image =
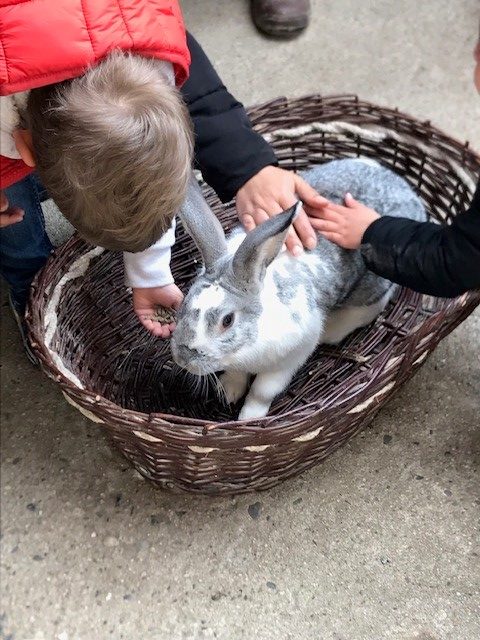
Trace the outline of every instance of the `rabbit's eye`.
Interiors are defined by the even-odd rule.
[[[225,315],[222,320],[222,325],[225,329],[230,327],[233,323],[234,319],[234,314],[232,313],[228,313],[230,314]]]

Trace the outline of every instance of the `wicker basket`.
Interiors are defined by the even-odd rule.
[[[354,334],[338,349],[320,347],[294,379],[288,391],[274,402],[268,418],[242,423],[234,422],[235,412],[219,403],[214,389],[202,384],[172,364],[168,343],[157,340],[141,328],[132,311],[130,296],[123,283],[122,261],[120,255],[88,246],[75,236],[56,252],[34,283],[28,319],[34,347],[46,373],[59,384],[67,400],[108,433],[115,444],[141,474],[159,486],[206,494],[235,493],[267,489],[321,461],[371,421],[378,410],[417,370],[440,341],[474,310],[480,301],[480,293],[472,292],[454,300],[433,299],[403,289],[375,324]],[[254,126],[272,142],[282,167],[298,170],[336,157],[372,156],[403,175],[421,195],[432,218],[445,223],[466,208],[472,197],[475,176],[480,172],[480,158],[473,151],[430,126],[395,110],[381,108],[351,96],[323,97],[316,95],[296,100],[279,99],[249,110]],[[180,229],[173,259],[173,273],[181,286],[189,282],[196,272],[197,255],[191,240]],[[222,206],[210,189],[204,188],[207,199],[227,229],[236,221],[234,205]]]

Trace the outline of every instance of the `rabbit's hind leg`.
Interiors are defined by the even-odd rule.
[[[390,288],[377,302],[367,306],[358,306],[344,307],[331,312],[328,317],[323,334],[319,341],[324,344],[338,344],[350,334],[357,329],[368,325],[375,320],[378,316],[385,308],[392,295],[394,289]]]

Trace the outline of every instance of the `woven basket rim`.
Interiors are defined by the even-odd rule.
[[[325,103],[341,100],[352,100],[352,104],[368,107],[383,113],[398,117],[413,123],[421,125],[428,129],[446,142],[451,146],[457,146],[459,151],[465,151],[475,160],[480,163],[480,149],[476,151],[468,138],[464,141],[457,137],[449,134],[442,128],[432,123],[431,119],[423,120],[411,114],[410,112],[401,110],[397,107],[390,107],[359,98],[357,94],[349,93],[329,94],[325,95],[318,93],[304,94],[294,98],[290,98],[283,96],[256,104],[247,107],[247,112],[271,107],[275,105],[284,103],[290,107],[317,99]]]
[[[172,427],[178,430],[201,430],[205,436],[213,430],[218,434],[228,432],[228,438],[251,435],[252,431],[260,429],[266,434],[274,432],[284,427],[278,424],[279,415],[269,415],[264,418],[244,421],[232,420],[224,422],[218,422],[166,413],[147,413],[131,409],[127,409],[94,391],[79,388],[59,369],[43,341],[40,332],[42,328],[33,325],[32,314],[27,312],[27,322],[33,347],[36,352],[47,375],[59,383],[67,400],[81,410],[95,414],[100,406],[109,417],[118,420],[120,414],[123,420],[128,421],[132,431],[138,426],[144,433],[159,426]],[[276,105],[282,104],[291,109],[311,101],[333,102],[341,100],[350,100],[354,106],[363,106],[375,112],[401,118],[407,122],[426,128],[430,135],[434,136],[448,144],[450,148],[456,147],[464,159],[468,157],[472,165],[480,165],[480,153],[473,149],[468,141],[463,142],[450,136],[427,120],[423,121],[395,108],[386,107],[360,99],[355,94],[339,94],[323,96],[319,94],[312,94],[292,99],[281,97],[252,106],[247,110],[250,112],[268,109]],[[296,420],[305,421],[307,415],[319,410],[326,413],[330,411],[335,412],[349,401],[348,397],[342,399],[340,403],[324,408],[321,399],[292,409],[283,413],[281,418],[289,418],[292,425]],[[480,303],[480,291],[466,293],[455,300],[458,305],[476,305]],[[55,250],[49,260],[48,265],[70,245],[81,244],[87,246],[76,234],[63,245]],[[43,271],[36,275],[30,294],[29,306],[34,305],[38,289],[42,290]],[[427,322],[441,324],[441,320],[446,314],[446,310],[442,309],[433,314]],[[370,367],[375,374],[375,365],[385,359],[385,354],[381,351],[368,362]],[[82,408],[74,398],[80,394],[84,405]],[[262,128],[260,121],[258,129],[261,133],[266,131],[266,127]],[[276,129],[287,129],[292,125],[283,125]],[[412,337],[406,336],[402,342],[408,342]],[[276,131],[273,127],[268,127],[268,131]],[[395,355],[390,352],[387,357],[391,358]],[[96,422],[105,422],[104,417]],[[305,424],[305,431],[310,427]]]

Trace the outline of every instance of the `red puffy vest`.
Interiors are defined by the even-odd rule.
[[[115,48],[168,61],[173,63],[177,84],[182,84],[188,76],[190,57],[186,43],[185,30],[178,0],[0,0],[0,95],[6,95],[66,80],[80,75],[90,66],[94,65]],[[1,157],[0,185],[3,189],[32,171],[20,161]]]

